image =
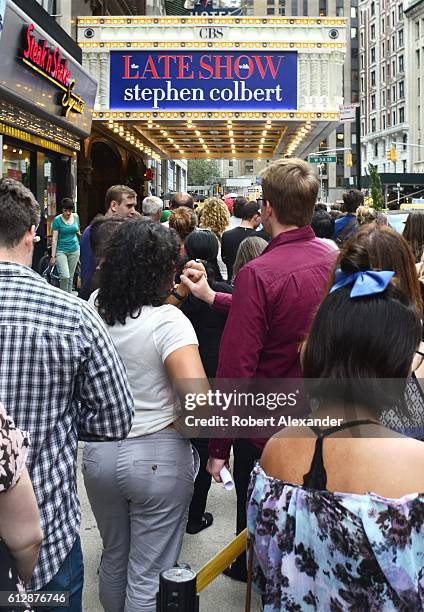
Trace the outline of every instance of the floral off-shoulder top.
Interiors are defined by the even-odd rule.
[[[248,537],[253,541],[253,574],[254,586],[264,597],[264,612],[307,612],[316,610],[326,612],[392,612],[396,611],[409,612],[424,610],[424,494],[411,494],[398,499],[388,499],[372,493],[361,495],[329,492],[309,489],[270,477],[257,465],[252,472],[247,505]]]
[[[4,492],[16,485],[24,469],[30,441],[30,437],[28,433],[22,431],[15,427],[13,420],[8,416],[2,404],[0,404],[0,495]],[[24,591],[24,586],[16,571],[13,560],[7,547],[4,541],[0,537],[0,591],[4,591],[8,592],[13,591]],[[13,610],[13,606],[6,609]],[[22,606],[18,609],[23,610]]]

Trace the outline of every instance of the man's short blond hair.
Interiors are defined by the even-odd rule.
[[[110,207],[111,202],[115,201],[119,204],[121,203],[122,197],[125,194],[131,197],[137,197],[136,191],[130,187],[125,185],[114,185],[109,187],[105,195],[105,210],[108,211]]]
[[[272,207],[279,222],[284,225],[294,225],[302,227],[310,224],[316,202],[319,186],[319,180],[310,164],[299,158],[284,158],[269,164],[261,173],[263,197]]]

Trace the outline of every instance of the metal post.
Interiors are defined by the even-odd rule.
[[[323,164],[319,164],[318,166],[319,170],[320,188],[320,202],[323,202]]]
[[[356,108],[356,147],[357,157],[356,161],[357,177],[357,189],[360,190],[361,188],[361,175],[362,171],[361,156],[361,136],[360,113],[360,107],[359,104]]]
[[[187,566],[183,567],[177,566],[162,572],[160,576],[159,590],[157,597],[156,612],[199,612],[199,597],[197,594],[197,574]]]

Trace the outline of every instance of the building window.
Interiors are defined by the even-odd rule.
[[[361,91],[363,94],[364,90],[364,77],[361,77]]]
[[[393,53],[396,49],[396,42],[395,35],[392,35],[391,42],[392,51]]]
[[[383,121],[383,130],[387,129],[386,128],[386,116],[384,113],[382,117]]]
[[[376,120],[374,117],[371,121],[371,131],[374,133],[376,130]]]
[[[421,68],[420,67],[420,51],[418,48],[416,51],[416,59],[417,69]]]
[[[385,107],[386,105],[386,95],[385,91],[382,91],[382,106]]]
[[[395,77],[396,75],[396,62],[394,59],[392,62],[392,77]]]
[[[404,97],[404,81],[400,81],[399,84],[399,99],[405,98]]]
[[[375,70],[372,70],[371,73],[371,86],[374,87],[375,87],[376,83]]]
[[[229,170],[229,178],[233,178],[233,171],[231,170]]]
[[[415,22],[415,38],[418,39],[420,35],[420,24],[419,20]]]
[[[233,160],[230,160],[229,163],[229,167],[233,167]]]
[[[374,46],[372,49],[371,47],[371,63],[375,63],[376,59],[376,50]]]
[[[365,114],[365,102],[362,98],[361,103],[361,114]]]
[[[363,49],[364,45],[364,35],[362,32],[360,35],[360,40],[361,46]]]
[[[360,63],[361,61],[361,69],[364,70],[364,56],[365,55],[361,54]]]
[[[386,43],[382,42],[382,54],[383,58],[385,54],[385,44]]]
[[[405,120],[404,107],[400,107],[402,108],[399,108],[399,121],[400,123],[404,123]]]
[[[319,15],[322,16],[327,16],[327,1],[325,0],[320,0],[319,3]]]
[[[396,87],[397,86],[393,85],[392,90],[392,101],[393,103],[396,102]]]
[[[418,77],[417,82],[417,88],[418,98],[420,95],[420,77]]]
[[[376,2],[372,1],[370,7],[371,12],[371,16],[374,16],[375,14],[375,3]]]
[[[391,14],[391,22],[393,28],[395,24],[395,11],[393,10]]]
[[[402,47],[404,44],[404,33],[403,29],[399,31],[398,35],[399,47]]]
[[[406,160],[402,160],[403,168],[403,173],[406,173],[407,171],[407,162]]]
[[[371,110],[375,110],[376,106],[376,98],[375,94],[372,94],[371,97]]]
[[[392,125],[395,126],[396,124],[396,113],[395,109],[392,113]]]
[[[374,146],[374,157],[378,157],[378,143],[375,143]]]
[[[280,7],[279,10],[279,14],[280,16],[284,16],[285,14],[285,9],[284,7]]]
[[[400,3],[398,6],[398,18],[400,22],[403,18],[403,3]]]
[[[267,15],[274,15],[275,11],[274,12],[274,8],[269,8],[268,6],[267,11]]]
[[[399,57],[399,72],[403,72],[404,70],[404,57],[405,56],[401,55]]]
[[[372,24],[370,30],[370,35],[372,40],[376,39],[375,38],[375,24]]]
[[[404,134],[402,139],[403,143],[403,150],[406,151],[407,147],[406,147],[408,136],[407,138],[407,134]]]
[[[382,80],[384,83],[385,79],[385,66],[382,66]]]
[[[385,23],[384,16],[381,20],[381,32],[384,33],[385,31]]]

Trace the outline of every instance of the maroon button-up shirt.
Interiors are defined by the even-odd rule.
[[[217,378],[296,378],[301,376],[299,346],[309,331],[315,313],[324,296],[326,287],[337,253],[322,241],[316,238],[311,226],[280,233],[274,238],[261,255],[244,266],[237,275],[233,295],[222,298],[218,293],[213,307],[224,311],[229,307],[224,300],[231,297],[231,307],[221,342]],[[211,439],[209,446],[211,456],[223,459],[228,458],[232,441],[225,439]],[[261,450],[267,440],[256,438],[250,441]]]

